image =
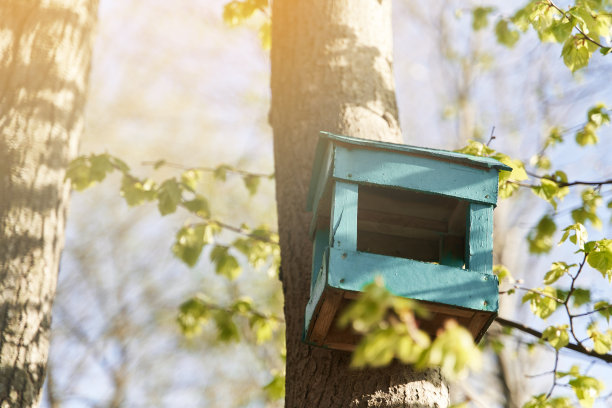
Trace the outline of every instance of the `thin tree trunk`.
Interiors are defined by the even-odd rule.
[[[38,405],[47,363],[52,303],[55,293],[60,254],[64,241],[64,229],[70,185],[65,181],[65,169],[77,151],[78,140],[83,130],[83,113],[91,55],[93,31],[97,13],[97,0],[3,0],[0,4],[0,407],[33,407]]]
[[[448,389],[438,370],[415,372],[411,367],[395,363],[383,369],[358,371],[349,368],[350,354],[307,346],[301,342],[305,308],[309,295],[311,248],[308,231],[311,214],[305,212],[306,197],[311,171],[314,148],[321,130],[363,138],[396,142],[402,142],[398,121],[392,63],[391,0],[274,0],[273,5],[271,72],[272,102],[270,120],[274,133],[277,198],[282,265],[281,277],[285,296],[285,315],[287,323],[287,356],[286,407],[444,407],[449,404]]]

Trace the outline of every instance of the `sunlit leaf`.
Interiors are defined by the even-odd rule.
[[[231,280],[235,279],[239,276],[241,272],[241,268],[237,261],[235,257],[229,254],[229,248],[224,246],[216,245],[213,249],[210,254],[210,259],[215,265],[215,272],[220,275],[224,276]]]
[[[178,182],[173,178],[165,181],[161,184],[157,192],[158,204],[158,208],[161,215],[166,215],[175,212],[182,198],[182,192]]]
[[[561,325],[559,326],[551,326],[545,329],[542,335],[542,339],[546,341],[557,350],[562,348],[569,344],[569,340],[568,325]]]

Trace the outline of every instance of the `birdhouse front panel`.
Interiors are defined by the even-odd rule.
[[[421,327],[433,335],[446,319],[453,318],[468,328],[476,340],[480,338],[496,314],[498,301],[498,282],[492,271],[492,245],[493,211],[497,198],[498,171],[510,168],[494,160],[438,150],[370,141],[323,133],[318,144],[307,208],[314,212],[310,230],[313,241],[313,261],[310,300],[306,310],[305,339],[308,343],[341,349],[353,349],[358,339],[350,330],[339,330],[335,322],[346,303],[357,296],[364,286],[380,276],[389,290],[396,295],[421,301],[430,311],[432,319],[420,322]]]

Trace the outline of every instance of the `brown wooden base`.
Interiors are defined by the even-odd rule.
[[[359,292],[349,292],[333,289],[328,287],[321,297],[313,315],[304,340],[313,345],[339,350],[352,351],[360,341],[361,336],[350,328],[340,328],[338,324],[339,317],[348,305],[359,296]],[[469,309],[438,303],[423,301],[417,302],[429,312],[429,318],[417,318],[418,327],[425,331],[432,339],[436,337],[439,330],[443,328],[445,322],[451,318],[470,331],[476,343],[480,340],[496,316],[496,313]]]

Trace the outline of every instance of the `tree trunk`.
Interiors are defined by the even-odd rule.
[[[398,121],[392,63],[391,0],[274,0],[272,18],[271,84],[272,98],[270,122],[273,127],[277,198],[282,266],[281,276],[285,297],[285,316],[287,324],[287,356],[286,407],[444,407],[449,404],[448,389],[438,370],[416,372],[411,367],[395,363],[383,369],[357,370],[348,368],[351,354],[308,346],[301,342],[304,322],[304,311],[309,295],[311,248],[308,231],[311,214],[304,211],[315,145],[321,130],[363,138],[396,142],[402,142]]]
[[[38,405],[45,374],[48,352],[52,302],[55,292],[60,254],[64,241],[64,230],[70,184],[64,180],[66,167],[77,151],[78,140],[83,130],[83,113],[91,56],[93,31],[97,14],[97,0],[3,0],[0,6],[0,407],[33,407]]]

